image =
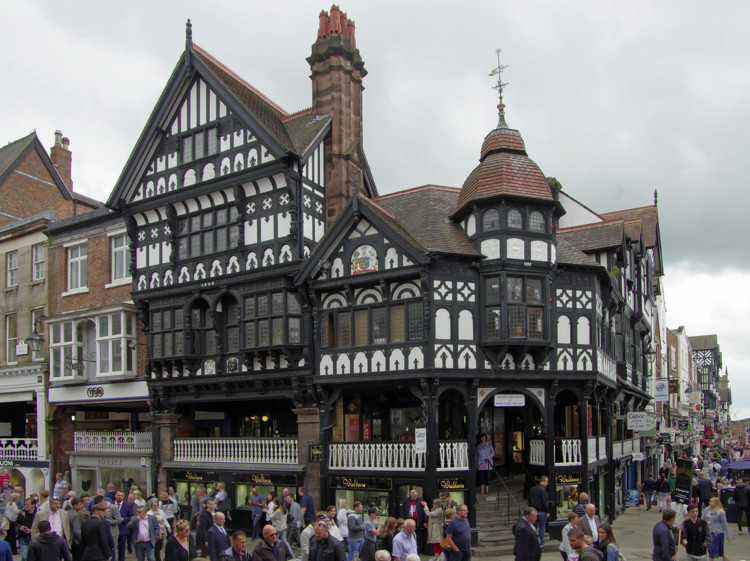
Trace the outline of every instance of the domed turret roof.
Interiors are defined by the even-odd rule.
[[[500,104],[500,117],[498,126],[485,137],[480,154],[480,163],[470,174],[464,183],[457,203],[456,214],[459,214],[474,202],[494,198],[505,195],[509,196],[554,201],[553,195],[539,166],[527,156],[524,142],[518,130],[512,129],[506,124],[504,116],[504,105]]]

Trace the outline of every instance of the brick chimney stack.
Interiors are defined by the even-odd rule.
[[[55,143],[50,152],[51,159],[56,168],[58,173],[65,184],[72,193],[73,185],[71,172],[72,168],[72,154],[69,148],[69,139],[62,136],[61,130],[55,130]]]
[[[329,13],[324,10],[320,12],[317,40],[312,46],[312,54],[307,60],[311,67],[312,93],[312,112],[314,117],[332,115],[332,129],[325,141],[325,164],[327,227],[331,226],[352,197],[352,170],[357,169],[361,178],[363,172],[358,152],[362,145],[362,79],[367,73],[356,45],[355,34],[355,24],[334,4]]]

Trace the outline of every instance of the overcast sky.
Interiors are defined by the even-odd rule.
[[[658,189],[669,328],[685,325],[689,336],[717,333],[732,385],[735,417],[750,417],[750,297],[750,271],[746,213],[750,207],[748,141],[750,74],[750,2],[644,1],[478,1],[463,3],[440,1],[347,0],[339,5],[356,23],[357,44],[369,73],[364,81],[364,144],[380,194],[431,183],[459,187],[478,160],[482,139],[496,125],[496,97],[488,71],[497,64],[495,49],[502,48],[508,124],[521,131],[529,154],[547,175],[557,177],[566,191],[594,210],[603,212],[652,204],[654,189]],[[0,0],[0,77],[0,143],[10,142],[36,129],[43,144],[50,148],[57,128],[70,138],[75,190],[105,202],[184,47],[186,18],[193,20],[193,40],[291,113],[312,105],[307,56],[316,37],[319,11],[331,5],[307,0],[288,0],[279,3],[251,1],[84,1]]]

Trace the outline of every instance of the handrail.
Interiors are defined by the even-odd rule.
[[[496,468],[493,464],[492,469],[498,479],[505,489],[507,494],[513,501],[518,511],[519,517],[521,512],[521,508],[515,496],[510,490],[502,478]],[[510,522],[510,499],[507,502],[507,510],[506,515],[509,522]],[[497,502],[496,500],[498,511],[500,507],[500,497],[499,488],[498,486],[497,498]]]

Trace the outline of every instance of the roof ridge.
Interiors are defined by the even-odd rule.
[[[370,200],[381,200],[386,198],[391,197],[422,190],[433,189],[455,192],[460,192],[462,188],[446,186],[432,184],[423,185],[387,194],[381,195]]]
[[[590,229],[617,224],[625,224],[626,220],[622,218],[617,218],[610,220],[606,220],[602,222],[597,223],[593,223],[562,228],[558,228],[557,231],[559,233],[563,233],[573,231],[582,231],[580,230]]]
[[[604,213],[600,213],[600,216],[610,215],[636,211],[638,210],[655,209],[659,208],[655,205],[646,205],[641,207],[636,207],[628,209],[623,209]]]
[[[221,68],[236,80],[260,97],[267,103],[280,112],[285,116],[289,115],[287,111],[274,102],[267,96],[236,73],[215,57],[195,43],[192,43],[192,48],[202,55],[211,60],[215,64]]]
[[[311,113],[312,111],[312,107],[308,107],[292,113],[286,115],[281,118],[281,121],[285,123],[298,117],[305,113]]]

